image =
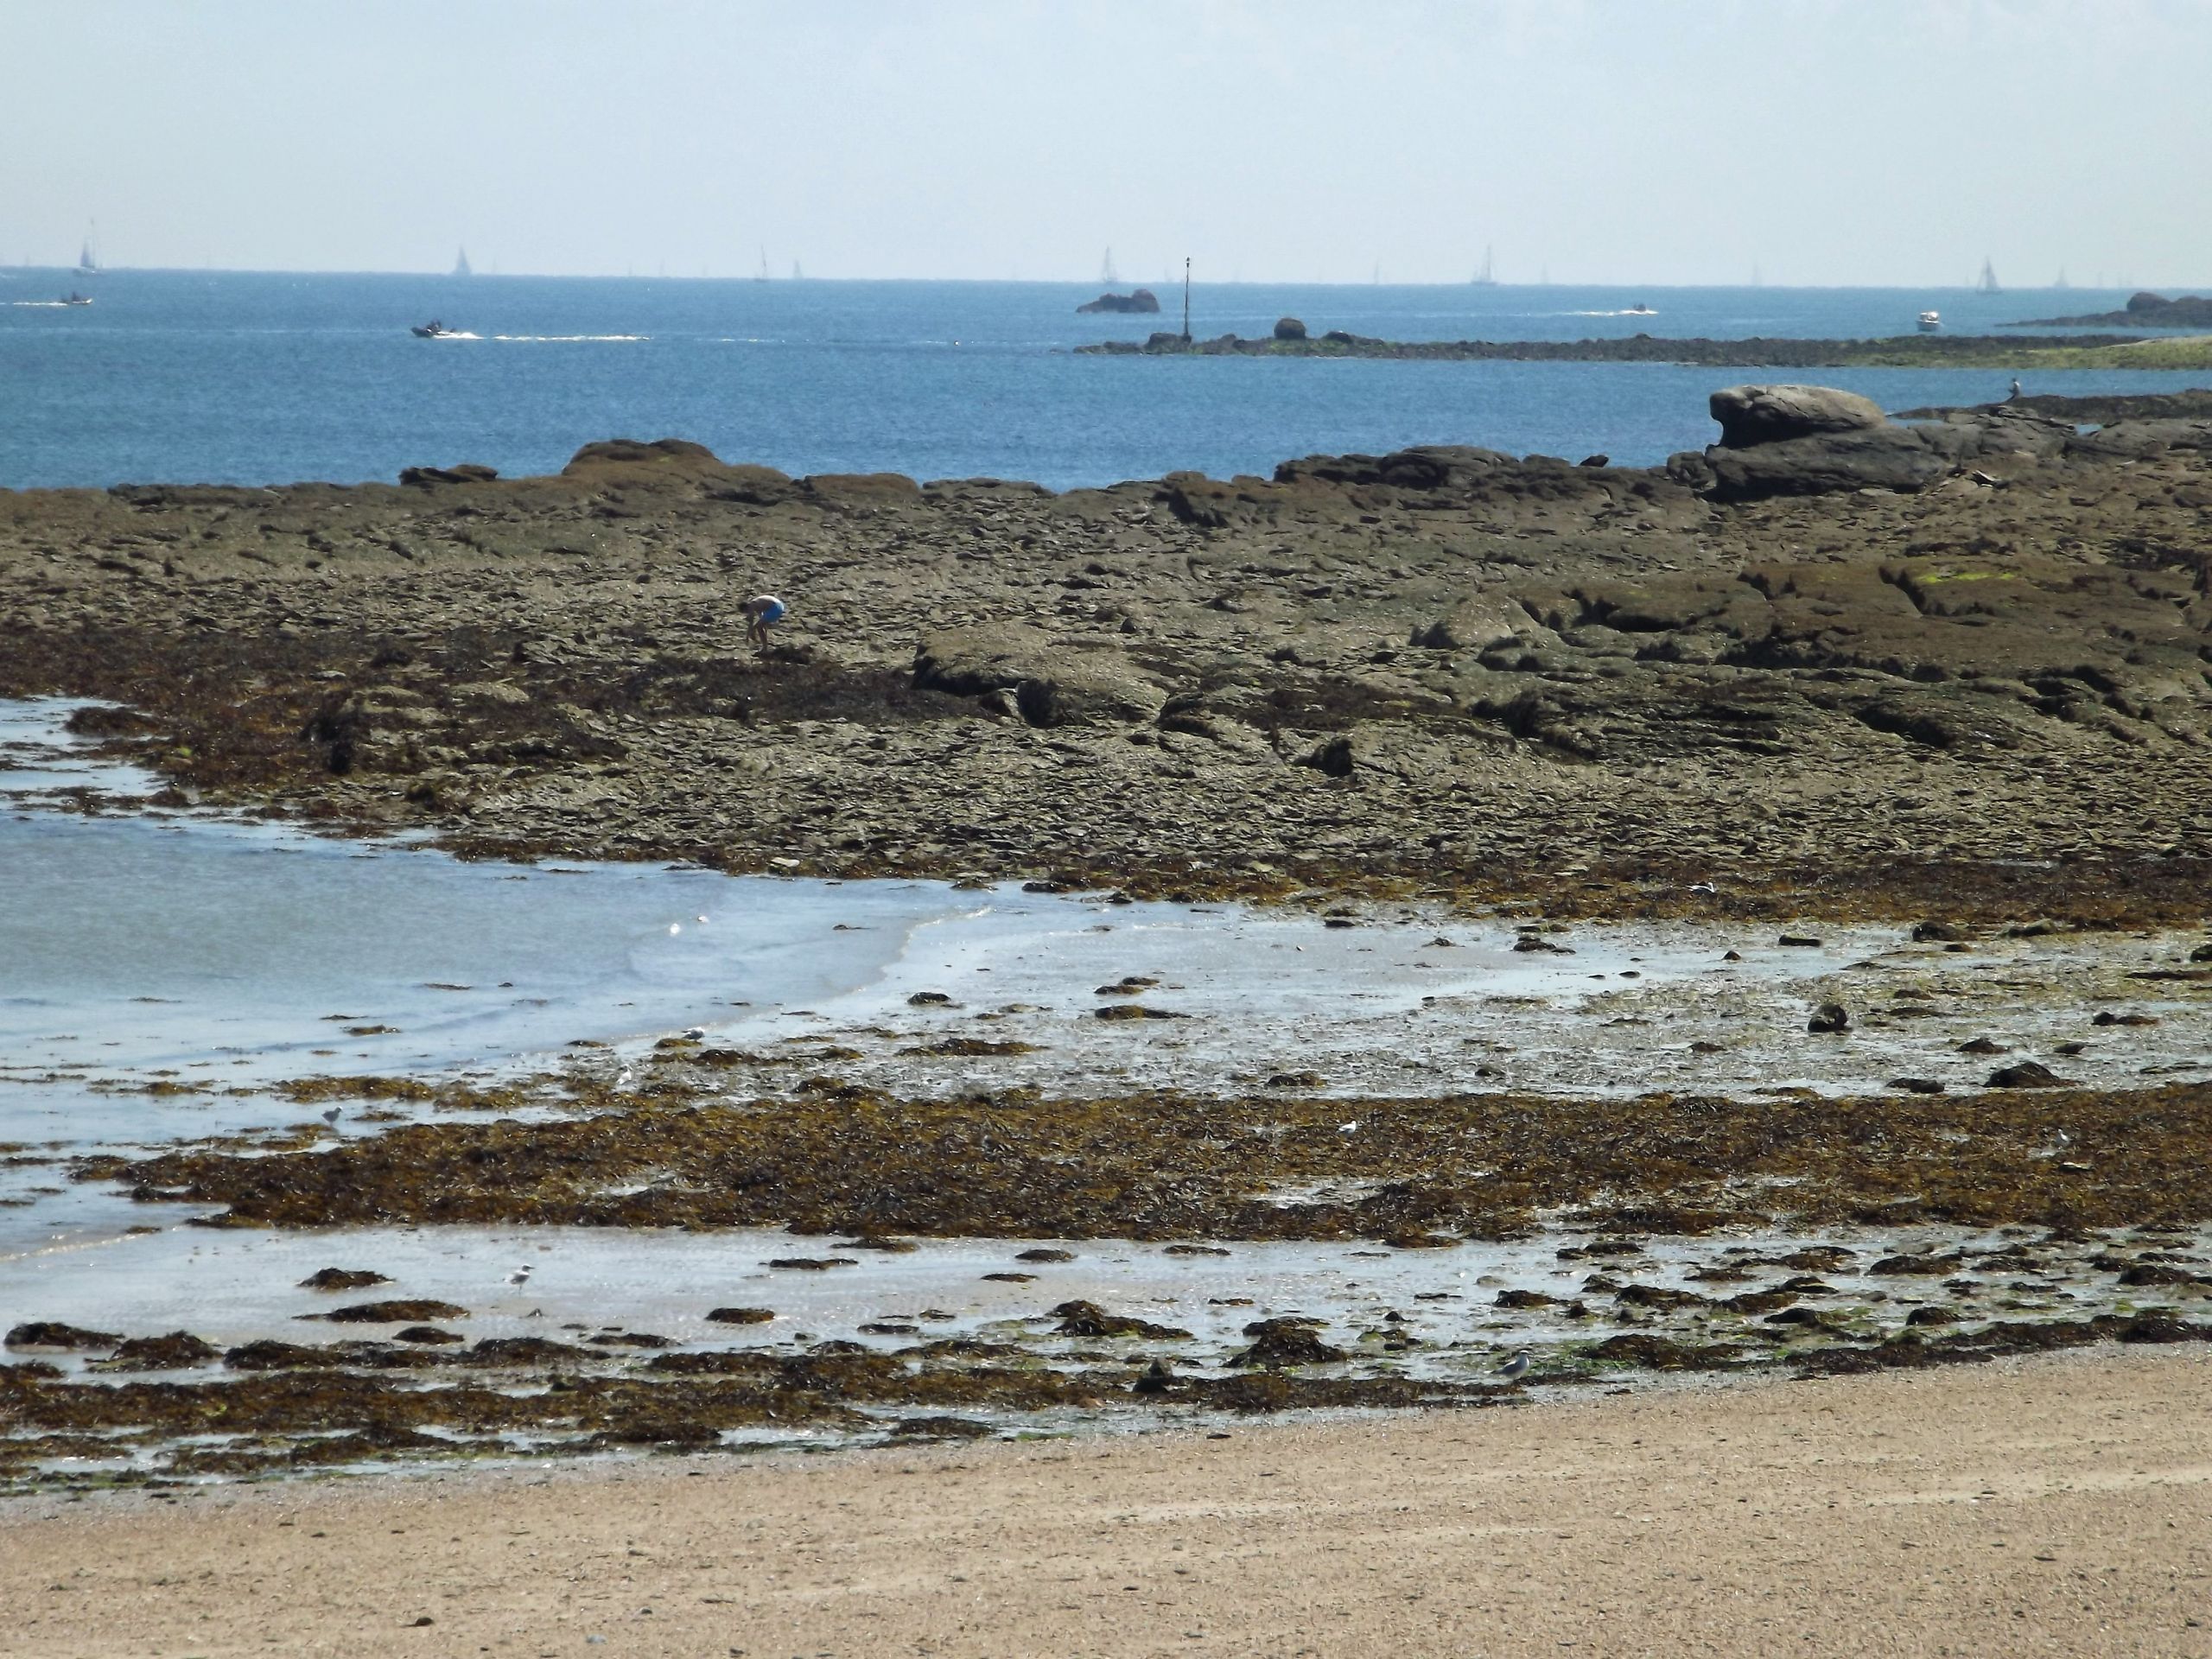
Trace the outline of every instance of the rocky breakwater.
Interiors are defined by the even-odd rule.
[[[1537,900],[1561,912],[2064,915],[2105,920],[2202,917],[2212,836],[2211,423],[2124,419],[2094,431],[2001,410],[1900,428],[1840,397],[1772,393],[1729,404],[1735,436],[1669,469],[1637,470],[1451,446],[1287,461],[1268,478],[1185,474],[1061,494],[1007,481],[782,475],[675,441],[588,445],[558,477],[503,480],[446,467],[402,486],[0,493],[0,694],[101,696],[136,711],[87,720],[198,798],[342,827],[417,827],[465,852],[694,859],[728,869],[1011,878],[1160,893],[1422,892],[1440,901]],[[746,648],[734,607],[766,589],[792,606],[772,652]]]

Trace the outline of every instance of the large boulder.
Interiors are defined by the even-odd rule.
[[[1834,431],[1738,448],[1723,444],[1709,448],[1705,456],[1715,476],[1710,495],[1721,501],[1742,501],[1789,495],[1807,495],[1872,487],[1908,493],[1923,490],[1953,474],[1955,464],[1920,431],[1906,426],[1885,426],[1877,429]]]
[[[1836,389],[1807,385],[1742,385],[1714,391],[1708,401],[1712,416],[1722,428],[1721,447],[1745,448],[1822,435],[1878,429],[1886,424],[1886,416],[1878,405],[1863,396]]]
[[[917,688],[989,699],[1005,693],[1025,721],[1040,727],[1151,721],[1166,704],[1166,690],[1135,666],[1117,644],[1108,639],[1057,639],[1020,624],[967,625],[936,630],[924,636],[917,652],[913,677]]]
[[[1302,341],[1308,338],[1306,327],[1301,320],[1292,316],[1283,316],[1274,326],[1273,335],[1275,340],[1285,341]]]

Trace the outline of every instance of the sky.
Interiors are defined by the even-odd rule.
[[[269,270],[439,270],[465,245],[479,270],[554,274],[780,275],[1099,281],[1108,250],[1124,283],[1161,282],[1188,257],[1209,281],[1464,282],[1491,249],[1501,282],[1965,285],[1988,257],[2006,283],[2212,287],[2212,226],[2202,181],[2212,145],[2212,0],[0,0],[0,263],[67,264],[91,226],[109,264]]]

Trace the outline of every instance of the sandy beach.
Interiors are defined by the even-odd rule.
[[[2212,1652],[2212,1434],[2204,1356],[2100,1349],[2075,1356],[1933,1372],[1681,1390],[1500,1410],[1157,1435],[698,1464],[690,1459],[391,1480],[208,1489],[174,1497],[18,1498],[0,1514],[0,1652],[44,1656],[293,1654],[545,1655],[1218,1654],[2197,1654]]]

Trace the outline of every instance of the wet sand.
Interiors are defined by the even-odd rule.
[[[1736,1654],[2212,1654],[2212,1433],[2204,1357],[2098,1350],[2058,1360],[1356,1422],[1239,1428],[1223,1440],[1187,1434],[694,1464],[203,1491],[175,1497],[22,1498],[0,1508],[0,1653],[43,1655],[310,1653],[508,1654],[1515,1654],[1580,1651]]]

